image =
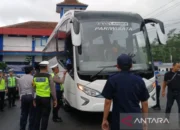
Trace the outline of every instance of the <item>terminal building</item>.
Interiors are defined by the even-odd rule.
[[[48,56],[52,54],[43,54],[42,51],[46,45],[49,37],[53,31],[57,24],[57,22],[50,22],[32,21],[28,21],[30,22],[20,23],[16,24],[2,27],[0,27],[0,62],[5,62],[8,66],[8,68],[13,68],[16,74],[23,74],[22,68],[26,65],[32,64],[35,68],[38,68],[38,63],[42,60],[42,56]],[[72,9],[85,10],[88,6],[88,5],[81,3],[76,0],[64,0],[66,1],[57,4],[56,7],[56,12],[60,14],[60,18],[62,17],[65,12]],[[62,33],[59,37],[59,38],[64,37]]]
[[[31,64],[35,67],[42,59],[42,51],[46,44],[48,38],[55,27],[57,23],[55,22],[36,22],[31,21],[29,22],[21,23],[0,28],[0,61],[6,62],[9,68],[13,68],[16,72],[17,73],[22,73],[22,68],[25,65]]]

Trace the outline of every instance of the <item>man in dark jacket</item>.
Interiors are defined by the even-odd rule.
[[[136,76],[132,74],[131,75],[130,69],[132,66],[132,58],[125,54],[120,55],[117,60],[117,65],[120,72],[111,76],[107,81],[107,82],[102,93],[102,94],[105,98],[104,110],[104,114],[103,118],[102,127],[103,130],[109,130],[109,123],[107,119],[110,111],[111,104],[113,101],[112,118],[111,130],[120,130],[120,113],[141,113],[141,109],[139,103],[140,101],[141,103],[143,116],[146,117],[146,113],[148,113],[148,102],[149,94],[144,82],[141,77]]]

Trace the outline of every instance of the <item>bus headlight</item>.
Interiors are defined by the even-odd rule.
[[[82,91],[86,94],[90,96],[99,98],[103,98],[103,97],[99,91],[86,87],[82,85],[78,84],[78,89]]]
[[[154,89],[156,86],[155,81],[153,84],[147,87],[149,93],[151,93]]]

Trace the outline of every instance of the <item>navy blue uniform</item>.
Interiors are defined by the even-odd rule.
[[[141,109],[139,105],[140,101],[147,101],[149,97],[149,94],[144,82],[140,77],[134,75],[127,71],[123,71],[111,76],[108,80],[106,84],[102,93],[102,94],[106,99],[113,100],[112,120],[111,129],[114,130],[119,130],[120,128],[120,113],[140,113],[141,111]]]
[[[159,71],[155,71],[154,74],[155,72],[156,84],[156,95],[157,99],[156,106],[154,107],[159,107],[160,109],[160,95],[161,87],[158,81],[159,73]]]

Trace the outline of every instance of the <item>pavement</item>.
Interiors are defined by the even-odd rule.
[[[49,125],[48,130],[101,130],[102,113],[92,113],[82,112],[75,110],[70,111],[72,112],[65,112],[62,108],[59,112],[59,116],[60,114],[64,122],[60,123],[56,123],[52,122],[51,117],[52,119],[52,115],[50,116],[49,121]],[[8,108],[6,107],[4,112],[0,112],[0,130],[19,130],[20,111],[20,101],[18,101],[16,102],[17,106],[13,108]],[[166,104],[166,98],[162,98],[161,96],[161,106],[162,110],[160,111],[155,111],[151,109],[149,109],[149,112],[158,113],[164,113]],[[178,111],[176,102],[174,105],[172,109],[172,113],[176,113]],[[165,130],[162,128],[157,128],[160,130]],[[177,130],[172,128],[171,128],[171,130]],[[176,120],[176,119],[177,118],[173,119]],[[173,123],[172,126],[173,128]]]

